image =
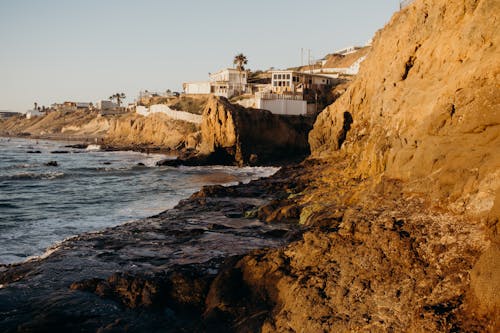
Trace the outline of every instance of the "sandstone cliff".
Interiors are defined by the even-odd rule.
[[[280,116],[265,110],[249,109],[229,103],[226,98],[212,97],[208,101],[203,114],[203,121],[201,127],[201,138],[200,153],[206,155],[214,155],[215,160],[234,162],[240,165],[249,164],[266,164],[278,161],[289,160],[300,160],[309,154],[309,148],[307,137],[315,118],[298,116]]]
[[[52,112],[45,116],[27,119],[23,116],[15,117],[5,120],[0,125],[0,133],[3,135],[24,135],[36,137],[62,139],[69,138],[81,140],[99,138],[103,138],[109,128],[109,124],[107,118],[99,116],[97,112],[79,111],[69,112],[60,111],[56,112]]]
[[[109,128],[105,138],[105,142],[115,147],[126,146],[155,146],[170,149],[178,149],[187,147],[191,148],[195,148],[199,141],[198,136],[199,126],[191,123],[172,119],[160,113],[158,113],[145,117],[135,114],[128,114],[110,119],[109,124]]]
[[[484,214],[491,209],[495,196],[495,191],[500,185],[500,96],[498,89],[500,70],[498,16],[500,5],[498,1],[436,1],[417,1],[393,17],[391,21],[374,39],[372,53],[363,64],[362,71],[344,96],[320,115],[310,135],[310,141],[314,158],[335,154],[344,156],[352,161],[351,166],[360,177],[385,176],[411,181],[416,190],[423,190],[452,205],[454,211]]]
[[[264,332],[399,331],[413,332],[500,331],[500,266],[498,229],[500,214],[500,110],[498,89],[500,69],[498,17],[500,2],[493,0],[419,0],[394,15],[387,26],[376,34],[371,53],[362,65],[360,73],[342,97],[320,114],[310,135],[312,158],[303,165],[309,171],[293,181],[287,198],[261,209],[262,216],[267,222],[297,219],[311,228],[301,239],[280,250],[264,251],[245,257],[232,268],[240,274],[240,283],[252,290],[253,297],[265,302],[271,310],[261,327]],[[219,304],[212,304],[210,308],[231,316],[237,310],[222,299]]]
[[[16,117],[2,121],[0,125],[0,135],[25,136],[53,139],[91,141],[97,140],[101,143],[117,148],[127,148],[152,146],[172,150],[184,148],[196,148],[200,141],[200,129],[198,125],[172,119],[162,114],[156,114],[146,117],[133,113],[128,113],[120,115],[106,115],[102,116],[96,112],[86,110],[84,111],[55,111],[44,116],[27,119],[23,117]]]

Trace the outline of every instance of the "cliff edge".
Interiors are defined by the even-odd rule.
[[[366,59],[358,76],[343,96],[320,115],[310,135],[310,141],[313,157],[341,156],[350,160],[350,167],[361,177],[390,177],[410,182],[413,189],[432,194],[436,200],[442,200],[458,213],[485,214],[492,208],[496,190],[500,185],[500,95],[498,91],[500,68],[498,49],[500,38],[498,24],[499,2],[490,0],[472,1],[454,1],[426,0],[416,2],[395,15],[387,26],[375,36],[371,55]]]
[[[418,0],[393,16],[390,22],[375,35],[372,49],[355,80],[340,98],[320,114],[309,136],[312,157],[303,165],[308,171],[300,179],[306,185],[280,202],[268,208],[267,222],[294,216],[310,228],[299,240],[282,249],[248,255],[236,265],[244,283],[270,307],[269,317],[262,322],[262,332],[389,331],[500,332],[500,267],[498,226],[500,201],[500,98],[498,93],[500,69],[498,17],[500,2],[493,0]],[[212,307],[227,314],[232,310],[223,302]]]

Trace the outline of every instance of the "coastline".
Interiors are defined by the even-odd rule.
[[[244,255],[260,249],[280,247],[297,238],[303,230],[298,224],[298,216],[293,216],[276,223],[262,222],[270,211],[265,208],[296,190],[300,190],[302,186],[290,186],[290,177],[297,179],[298,166],[279,170],[274,176],[230,187],[218,186],[206,186],[189,198],[182,200],[172,209],[142,220],[134,221],[100,231],[76,236],[62,242],[46,256],[21,263],[0,266],[0,297],[7,301],[0,305],[0,313],[7,314],[0,316],[0,326],[5,332],[15,331],[19,325],[33,329],[60,329],[63,322],[68,330],[78,327],[94,330],[115,325],[116,330],[129,325],[137,330],[155,330],[159,327],[172,327],[171,331],[187,326],[195,330],[208,328],[227,329],[232,325],[224,320],[216,311],[208,314],[206,304],[214,301],[212,293],[216,292],[216,278],[224,274],[225,267]],[[67,307],[75,302],[79,304],[77,312],[69,321]],[[96,317],[89,321],[86,315],[90,312],[96,313]],[[24,295],[22,299],[16,296],[21,289]],[[57,301],[51,298],[57,293]],[[46,312],[46,307],[50,307],[52,311]],[[110,308],[109,304],[120,304]],[[262,310],[258,305],[255,311]],[[238,316],[248,317],[247,313]]]
[[[99,145],[102,151],[131,151],[143,153],[152,153],[165,155],[165,157],[177,157],[182,153],[177,150],[154,145],[112,145],[105,142],[96,137],[91,138],[63,135],[31,135],[27,136],[19,135],[10,135],[0,132],[0,138],[10,139],[14,138],[30,140],[46,140],[48,141],[72,143],[70,146],[73,148],[85,149],[88,145]]]

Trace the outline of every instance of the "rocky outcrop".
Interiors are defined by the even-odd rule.
[[[300,330],[435,331],[498,331],[500,314],[498,238],[498,200],[500,184],[500,99],[498,93],[500,62],[497,54],[500,38],[497,30],[500,2],[491,0],[462,1],[418,0],[394,16],[386,27],[377,33],[371,53],[362,65],[361,71],[342,97],[320,114],[310,134],[312,157],[323,161],[324,167],[316,171],[317,178],[304,198],[301,220],[308,225],[327,227],[332,231],[306,234],[303,242],[289,246],[286,250],[248,265],[251,274],[273,274],[272,262],[280,258],[287,263],[285,273],[278,275],[277,314],[266,327],[270,331]],[[268,270],[263,273],[255,267],[265,267],[267,260]],[[293,290],[294,302],[285,290]]]
[[[109,128],[105,139],[106,143],[114,147],[133,146],[155,146],[173,150],[185,148],[194,148],[197,144],[197,133],[200,127],[194,124],[178,120],[174,120],[160,113],[156,113],[146,117],[135,114],[128,114],[121,116],[111,118]]]
[[[376,35],[372,50],[356,79],[340,99],[320,115],[309,138],[313,156],[296,168],[282,168],[276,176],[244,186],[205,188],[172,210],[142,222],[124,225],[96,234],[84,235],[63,243],[61,249],[42,261],[2,268],[0,295],[0,323],[7,331],[51,329],[60,323],[104,331],[125,330],[308,332],[499,332],[499,238],[500,202],[499,177],[499,102],[497,92],[499,73],[497,19],[500,4],[494,0],[418,0],[395,15],[387,26]],[[221,99],[212,99],[207,107],[201,149],[208,155],[215,153],[234,161],[249,161],[251,154],[266,156],[245,143],[266,136],[266,124],[241,130],[240,120],[251,124],[256,113],[249,114]],[[258,116],[273,122],[266,112]]]
[[[96,232],[76,236],[66,240],[50,251],[50,255],[13,265],[0,265],[0,332],[125,332],[228,332],[248,329],[251,322],[253,328],[258,329],[270,308],[266,301],[240,283],[242,277],[238,268],[233,267],[245,254],[256,249],[280,247],[299,237],[302,228],[296,223],[264,223],[257,218],[258,208],[298,191],[302,172],[299,168],[281,169],[272,179],[260,179],[245,185],[241,184],[233,187],[209,186],[181,202],[174,208],[159,215]]]
[[[444,201],[458,213],[486,214],[493,205],[496,190],[500,185],[500,96],[498,92],[498,78],[500,74],[500,62],[497,55],[500,37],[496,28],[498,19],[496,15],[500,8],[498,1],[454,1],[427,0],[418,1],[395,15],[387,26],[376,35],[371,53],[362,66],[361,72],[343,96],[320,115],[310,135],[310,140],[313,156],[341,155],[351,160],[350,167],[361,177],[385,176],[412,182],[414,190],[430,193],[435,199]]]
[[[240,165],[249,164],[269,164],[274,162],[300,160],[309,154],[309,148],[307,136],[315,118],[299,116],[285,116],[277,115],[265,110],[249,109],[229,103],[227,99],[220,97],[212,97],[208,102],[203,114],[203,121],[201,127],[202,139],[201,137],[200,153],[204,155],[211,155],[216,156],[215,160],[221,160]]]
[[[105,136],[109,128],[109,123],[107,117],[102,117],[96,112],[77,110],[79,111],[59,111],[51,112],[44,116],[34,117],[30,119],[23,117],[13,117],[0,123],[0,135],[15,136],[28,136],[41,138],[58,139],[66,139],[89,140],[100,139]]]

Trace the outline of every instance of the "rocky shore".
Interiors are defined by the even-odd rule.
[[[311,155],[302,164],[284,168],[270,178],[228,188],[209,186],[171,210],[155,217],[67,240],[46,258],[0,269],[0,328],[5,331],[117,331],[302,332],[500,332],[500,108],[497,18],[493,13],[500,12],[498,0],[417,0],[394,15],[386,27],[375,34],[372,48],[355,80],[338,100],[319,115],[309,136]],[[206,152],[220,154],[237,163],[250,161],[253,148],[244,141],[246,131],[234,132],[238,118],[219,101],[213,100],[207,120],[215,131],[205,136]],[[266,150],[257,154],[258,159],[266,155]]]
[[[260,179],[249,184],[230,187],[215,186],[207,187],[180,203],[173,209],[152,217],[101,231],[71,238],[58,245],[42,258],[14,265],[0,267],[0,327],[2,332],[77,331],[113,332],[117,331],[166,332],[215,330],[226,331],[261,323],[269,306],[263,299],[258,299],[253,290],[245,288],[241,275],[234,265],[242,256],[257,249],[266,249],[280,247],[298,238],[304,229],[298,225],[298,212],[288,213],[276,223],[264,223],[276,201],[290,196],[303,189],[299,167],[292,167],[280,171],[270,179]]]

